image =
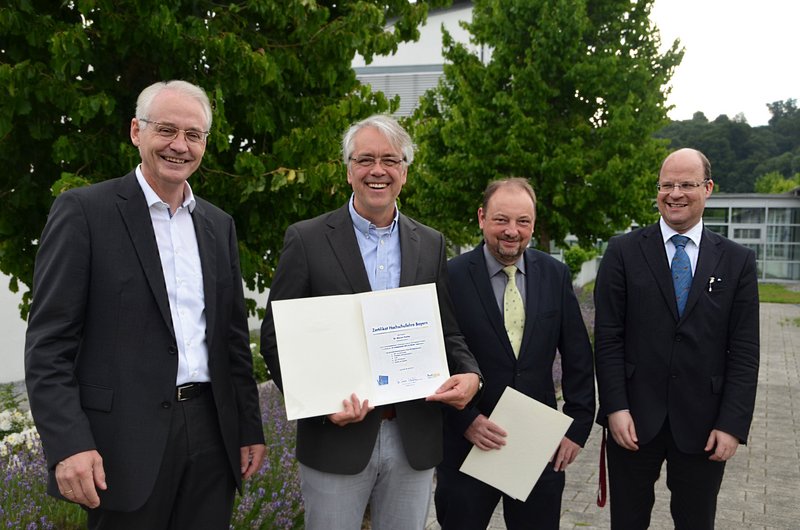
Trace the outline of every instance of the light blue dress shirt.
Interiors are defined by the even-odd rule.
[[[397,288],[400,284],[401,253],[398,222],[399,212],[396,206],[394,218],[388,227],[378,227],[357,213],[354,207],[353,196],[351,196],[349,203],[349,210],[364,265],[373,291]]]

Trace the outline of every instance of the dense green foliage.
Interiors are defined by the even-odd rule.
[[[36,243],[55,195],[66,189],[124,175],[138,162],[138,154],[128,138],[137,93],[156,80],[183,78],[205,87],[216,109],[204,163],[191,181],[194,191],[234,215],[239,233],[243,274],[250,289],[261,290],[269,285],[287,224],[341,205],[349,193],[340,156],[339,135],[349,123],[375,112],[391,111],[397,104],[359,84],[351,65],[356,52],[370,61],[374,55],[391,53],[400,42],[415,39],[429,8],[449,4],[449,0],[416,1],[398,0],[250,0],[226,4],[203,0],[76,0],[71,1],[11,0],[0,7],[0,161],[0,271],[10,276],[12,292],[31,285]],[[686,122],[674,122],[652,137],[665,123],[666,86],[681,56],[677,43],[660,55],[658,33],[647,18],[653,0],[510,0],[476,1],[470,30],[481,57],[445,37],[446,75],[439,89],[426,95],[416,116],[407,122],[421,147],[400,200],[404,211],[443,231],[452,244],[466,244],[478,238],[476,211],[485,182],[504,175],[528,176],[539,195],[536,235],[540,247],[562,243],[566,233],[576,234],[585,248],[634,221],[642,225],[653,218],[653,182],[668,139],[674,147],[692,145],[706,151],[715,167],[715,179],[723,191],[750,191],[757,176],[776,172],[789,180],[800,171],[800,115],[793,99],[769,105],[774,117],[766,127],[750,128],[743,120],[721,117],[710,124],[701,114]],[[764,180],[765,189],[783,189],[788,185],[772,176]],[[24,293],[22,312],[24,318],[31,293]]]
[[[754,187],[757,193],[785,193],[800,187],[800,173],[795,174],[793,178],[785,178],[780,172],[773,171],[760,176],[756,179]]]
[[[758,178],[771,173],[777,173],[790,180],[800,173],[800,112],[794,99],[767,104],[772,116],[767,126],[752,127],[746,122],[746,118],[740,115],[731,119],[722,114],[710,123],[702,112],[696,112],[691,120],[675,121],[657,133],[657,137],[670,139],[670,148],[693,147],[705,152],[712,164],[712,175],[719,192],[743,192],[762,191],[754,186]],[[763,187],[773,192],[784,191],[793,187],[778,182],[770,176]]]
[[[653,220],[656,170],[666,153],[665,142],[654,139],[653,134],[666,124],[666,86],[682,55],[677,42],[665,53],[659,53],[660,35],[648,18],[653,0],[512,0],[479,0],[474,3],[472,24],[467,24],[476,52],[444,35],[445,75],[438,88],[425,95],[414,117],[413,131],[420,148],[417,167],[421,179],[409,201],[456,240],[467,241],[477,235],[475,215],[485,183],[502,176],[527,177],[538,195],[535,236],[539,248],[549,249],[551,241],[560,246],[568,234],[575,234],[585,248],[636,221],[643,224]]]
[[[573,280],[577,278],[581,271],[583,263],[584,263],[596,257],[598,253],[597,248],[591,248],[587,249],[576,245],[574,245],[564,250],[563,255],[564,263],[569,267]]]
[[[268,287],[287,224],[341,204],[349,194],[338,147],[342,131],[354,120],[393,108],[381,94],[375,95],[359,84],[350,65],[357,52],[370,61],[374,55],[391,53],[399,42],[418,38],[418,29],[430,6],[441,5],[443,0],[411,3],[404,0],[253,0],[226,3],[207,0],[75,0],[71,1],[13,0],[0,6],[0,158],[4,169],[0,174],[0,270],[11,277],[11,289],[16,292],[20,282],[30,286],[36,245],[52,200],[61,190],[125,175],[139,160],[128,136],[138,91],[155,81],[178,78],[197,83],[208,91],[214,106],[214,121],[203,164],[190,183],[196,193],[231,213],[238,224],[243,275],[250,289]],[[390,18],[394,25],[383,30]]]

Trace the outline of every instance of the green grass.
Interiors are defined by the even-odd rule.
[[[796,317],[798,318],[787,318],[783,320],[780,322],[781,326],[790,325],[797,326],[795,327],[800,327],[800,317]]]
[[[795,291],[789,290],[784,284],[770,283],[760,283],[758,287],[759,289],[759,298],[761,303],[777,303],[800,304],[800,291]]]

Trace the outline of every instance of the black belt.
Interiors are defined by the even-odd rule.
[[[199,396],[212,386],[210,383],[188,383],[176,387],[176,398],[178,402],[189,400]]]

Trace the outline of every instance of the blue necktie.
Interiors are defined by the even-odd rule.
[[[692,273],[690,260],[684,248],[690,239],[686,236],[680,235],[674,235],[671,239],[675,246],[676,250],[671,265],[671,270],[678,309],[679,316],[683,315],[684,310],[688,296],[692,281]]]

